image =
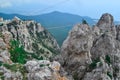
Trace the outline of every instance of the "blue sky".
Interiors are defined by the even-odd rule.
[[[82,16],[89,16],[93,18],[98,18],[104,13],[110,13],[114,16],[115,20],[119,20],[120,22],[120,9],[119,11],[120,5],[120,0],[0,0],[0,12],[9,13],[17,13],[27,15],[36,15],[50,12],[54,11],[58,11],[70,13],[75,14]]]

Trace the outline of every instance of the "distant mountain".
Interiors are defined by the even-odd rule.
[[[53,27],[62,26],[69,25],[73,25],[77,23],[81,23],[84,18],[90,25],[91,25],[95,23],[92,19],[93,18],[87,17],[82,17],[78,15],[75,15],[67,13],[63,13],[55,11],[53,12],[41,15],[35,16],[34,15],[34,20],[35,18],[37,22],[38,21],[39,23],[39,21],[44,25],[47,27],[51,27],[55,26]]]
[[[0,13],[0,17],[3,17],[5,19],[12,19],[16,16],[22,19],[30,18],[28,17],[30,16],[26,16],[18,14],[10,14]]]
[[[15,17],[13,16],[16,16],[22,19],[29,20],[27,19],[32,19],[36,21],[41,23],[47,27],[57,27],[59,25],[60,26],[69,25],[73,25],[77,23],[81,23],[84,18],[88,23],[88,24],[93,25],[95,22],[92,18],[85,16],[82,17],[82,16],[72,14],[59,12],[57,11],[55,11],[50,13],[38,15],[32,16],[28,16],[17,14],[8,14],[0,13],[0,17],[3,17],[5,19],[11,19]]]
[[[55,11],[53,12],[44,14],[32,16],[28,16],[17,14],[8,14],[0,13],[0,17],[3,17],[5,19],[11,19],[15,16],[16,16],[24,20],[34,20],[38,22],[39,22],[50,31],[57,40],[60,45],[61,45],[63,41],[66,37],[69,31],[72,27],[74,25],[78,23],[81,23],[83,19],[86,20],[89,25],[92,25],[96,23],[93,19],[87,16],[81,16],[67,13],[57,12],[59,11]]]

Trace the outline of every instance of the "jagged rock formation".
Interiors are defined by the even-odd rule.
[[[0,68],[0,73],[1,73],[0,75],[5,74],[0,78],[3,80],[73,80],[71,76],[67,75],[66,73],[61,67],[60,63],[55,61],[51,62],[47,60],[38,60],[40,61],[36,60],[31,60],[33,61],[29,61],[24,65],[16,63],[17,64],[3,64]]]
[[[45,59],[48,59],[54,55],[58,53],[59,49],[59,47],[56,41],[51,34],[40,25],[40,23],[36,23],[35,21],[23,21],[21,20],[17,17],[15,17],[12,21],[8,21],[7,23],[5,22],[4,21],[2,26],[0,26],[0,30],[1,40],[2,40],[4,44],[2,45],[1,43],[1,46],[4,46],[5,43],[6,48],[8,48],[9,50],[10,46],[10,41],[13,40],[19,41],[22,46],[24,46],[24,50],[27,52],[32,54],[33,55],[41,58],[41,57]]]
[[[62,71],[60,63],[59,63],[55,61],[51,62],[46,60],[41,60],[43,61],[28,61],[25,65],[28,72],[27,77],[28,75],[28,80],[74,80],[70,77],[72,76],[67,76],[65,73],[67,72]],[[61,72],[63,73],[60,73]]]
[[[61,54],[56,56],[53,61],[45,60],[30,60],[32,59],[30,58],[35,59],[36,56],[32,56],[33,52],[37,57],[44,56],[44,59],[48,59],[53,56],[52,55],[53,53],[58,51],[60,49],[59,48],[56,42],[52,36],[39,24],[33,21],[23,21],[16,17],[11,21],[3,23],[0,28],[1,33],[0,34],[0,77],[1,79],[10,80],[14,79],[21,80],[120,80],[120,25],[115,26],[113,22],[114,20],[112,15],[107,13],[104,13],[96,25],[92,27],[86,24],[79,24],[75,25],[64,42],[61,49]],[[18,47],[17,50],[21,51],[22,49],[22,52],[29,55],[29,57],[27,57],[27,62],[26,64],[14,63],[11,59],[11,50],[14,54],[14,50],[16,46]],[[15,40],[19,40],[20,45],[15,44],[18,42],[16,42],[11,48],[11,39]],[[22,44],[24,47],[24,51],[21,46]],[[44,49],[44,51],[42,50],[38,50],[40,49]],[[51,54],[51,55],[48,55],[48,53]],[[42,58],[38,58],[36,59],[40,59]],[[21,63],[21,60],[17,60],[20,61]],[[40,54],[43,53],[45,54]],[[26,56],[21,56],[24,57]]]
[[[94,27],[89,27],[89,26],[85,24],[81,24],[75,25],[71,31],[70,31],[68,36],[66,40],[64,42],[61,49],[61,55],[57,56],[55,59],[59,61],[65,70],[73,76],[75,80],[120,80],[120,65],[119,67],[120,61],[120,27],[118,26],[115,27],[113,21],[113,16],[107,13],[104,13],[98,22]]]
[[[91,31],[88,25],[84,24],[85,25],[79,24],[75,26],[74,26],[72,30],[70,31],[69,35],[65,41],[64,41],[61,51],[63,60],[62,62],[60,61],[63,66],[64,68],[65,66],[65,70],[69,72],[67,73],[72,73],[75,78],[77,75],[82,76],[78,78],[81,79],[85,73],[86,71],[87,66],[86,68],[86,66],[91,63],[91,60],[90,49],[92,46],[93,39],[92,36]]]
[[[36,23],[36,22],[31,20],[29,21],[24,21],[20,19],[17,17],[16,17],[12,20],[8,20],[4,21],[1,17],[0,24],[0,80],[45,80],[50,77],[50,80],[53,76],[55,79],[53,80],[70,80],[66,76],[68,75],[62,76],[59,74],[60,66],[61,65],[57,62],[50,63],[51,62],[47,61],[44,63],[49,62],[52,66],[52,67],[56,67],[59,69],[57,72],[56,69],[50,68],[49,66],[47,67],[40,67],[41,63],[39,63],[36,61],[37,65],[37,66],[33,64],[32,62],[30,67],[33,66],[32,71],[35,66],[35,70],[41,69],[38,71],[34,72],[35,74],[29,70],[28,71],[29,67],[27,65],[30,61],[28,60],[44,60],[48,60],[58,54],[59,54],[59,46],[54,38],[46,29],[42,27],[40,23]],[[42,70],[47,71],[42,76],[41,74]],[[59,64],[59,66],[58,66],[53,63]],[[26,62],[26,65],[23,65],[25,64]],[[50,73],[47,73],[48,72]],[[29,78],[30,77],[32,78]],[[58,78],[60,79],[57,79]]]
[[[97,24],[97,25],[101,31],[101,32],[105,32],[107,30],[108,32],[113,25],[114,27],[113,20],[113,16],[111,14],[105,13],[107,14],[103,14]]]

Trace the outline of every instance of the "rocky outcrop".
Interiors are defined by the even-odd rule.
[[[3,80],[15,80],[13,79],[18,80],[25,80],[23,77],[22,73],[19,71],[18,70],[14,71],[13,71],[12,67],[16,68],[14,65],[13,67],[14,63],[13,65],[3,64],[5,65],[0,67],[0,71],[1,75],[0,73],[0,79]],[[5,67],[4,68],[4,66],[5,66]]]
[[[60,63],[59,63],[55,61],[51,62],[46,60],[43,60],[39,61],[28,61],[25,65],[26,68],[28,72],[27,76],[28,78],[28,80],[73,80],[72,77],[68,76],[65,74],[66,72],[65,73],[62,69],[61,71],[61,66]],[[60,71],[61,72],[63,73],[61,75]]]
[[[57,56],[54,60],[58,60],[67,72],[71,74],[75,80],[119,80],[120,78],[119,79],[120,67],[119,69],[120,49],[119,32],[120,32],[119,27],[114,25],[113,20],[114,20],[112,15],[107,13],[104,13],[96,25],[92,27],[90,27],[86,24],[81,24],[75,25],[71,31],[70,31],[68,36],[64,42],[61,49],[61,55]]]
[[[97,24],[97,25],[101,31],[101,32],[105,33],[103,32],[107,31],[111,30],[111,27],[114,26],[113,21],[114,20],[112,15],[107,13],[103,14]]]
[[[64,71],[61,66],[59,62],[55,61],[51,62],[48,60],[31,60],[33,61],[29,61],[25,64],[24,65],[16,63],[10,64],[3,64],[0,68],[0,78],[3,80],[73,80],[72,76],[68,75],[67,72]]]
[[[59,54],[59,46],[54,38],[46,29],[41,26],[41,24],[31,20],[29,21],[24,21],[17,17],[16,17],[12,20],[7,21],[9,20],[4,21],[4,20],[0,22],[0,80],[49,80],[47,79],[56,80],[72,80],[72,78],[68,76],[68,78],[63,69],[61,71],[61,67],[59,63],[54,61],[55,62],[51,62],[48,60],[52,58],[56,55]],[[59,73],[60,71],[65,74],[66,75],[62,75]],[[44,60],[42,61],[35,61],[36,60]],[[33,60],[33,61],[29,61],[29,60]],[[45,60],[47,61],[44,61]]]
[[[102,16],[98,22],[95,26],[91,27],[87,24],[79,24],[75,25],[64,42],[61,48],[61,54],[56,56],[54,59],[49,59],[52,61],[46,60],[38,60],[36,59],[41,59],[40,56],[44,56],[44,59],[48,59],[52,57],[59,49],[59,48],[54,38],[39,24],[33,21],[23,21],[16,17],[11,21],[6,23],[6,21],[0,28],[1,31],[0,36],[0,52],[1,50],[0,57],[0,77],[1,79],[10,80],[14,79],[21,80],[74,80],[120,80],[120,25],[114,25],[113,20],[114,20],[111,14],[106,13],[102,15]],[[24,64],[15,63],[11,60],[10,59],[10,51],[14,49],[17,49],[13,46],[11,49],[11,39],[20,41],[20,45],[14,45],[18,47],[17,50],[21,51],[26,54],[30,53],[28,57],[27,55],[27,62]],[[21,45],[25,46],[23,51],[21,46]],[[30,55],[31,54],[35,53],[34,54],[36,55]],[[36,56],[37,54],[37,58],[35,58]],[[31,61],[31,57],[33,57],[32,59]],[[20,57],[23,58],[23,57],[25,56]],[[16,51],[11,51],[14,52]],[[26,51],[27,53],[24,52]]]
[[[17,17],[16,17],[12,20],[7,22],[7,23],[3,21],[3,25],[1,26],[0,27],[0,31],[1,39],[5,45],[6,46],[6,50],[9,50],[11,46],[11,41],[15,40],[20,42],[20,45],[24,46],[24,50],[29,53],[31,54],[31,58],[33,58],[33,56],[38,58],[38,59],[40,58],[44,59],[48,59],[54,56],[54,55],[59,53],[59,47],[56,41],[50,33],[39,24],[41,23],[37,23],[34,21],[23,21]],[[2,46],[4,46],[3,44]]]
[[[75,77],[77,77],[79,74],[79,78],[76,79],[81,79],[85,73],[86,71],[87,66],[91,63],[91,59],[90,50],[92,46],[93,39],[92,36],[91,31],[88,25],[84,24],[85,25],[79,24],[75,26],[74,26],[72,30],[70,31],[69,35],[65,41],[64,41],[61,52],[62,54],[61,53],[62,58],[61,56],[60,61],[63,66],[68,73],[70,73]],[[64,60],[61,61],[61,59],[62,59]]]
[[[4,19],[0,17],[0,22],[4,21],[2,20]]]
[[[103,58],[101,56],[100,58],[100,63],[99,61],[96,65],[96,69],[95,67],[92,71],[87,72],[84,77],[83,80],[111,80],[112,75],[110,78],[108,75],[109,74],[110,76],[112,71],[113,71],[111,67],[106,63],[105,62]]]
[[[7,51],[7,46],[3,39],[1,37],[0,39],[0,61],[6,63],[11,64],[9,63],[13,63],[12,62],[10,58],[10,54],[8,50]]]

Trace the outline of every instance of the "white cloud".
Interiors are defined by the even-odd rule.
[[[12,5],[10,2],[6,1],[0,1],[0,8],[5,8],[13,6]]]

